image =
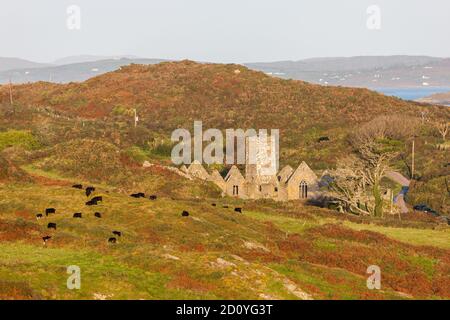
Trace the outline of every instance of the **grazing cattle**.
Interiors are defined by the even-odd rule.
[[[145,198],[145,194],[143,193],[137,193],[129,195],[134,198]]]
[[[318,141],[321,142],[325,142],[330,141],[329,137],[320,137]]]
[[[91,206],[98,205],[98,202],[96,201],[91,200],[87,202],[86,201],[86,206]]]
[[[235,208],[234,211],[237,212],[242,213],[242,208]]]
[[[49,229],[53,229],[56,230],[56,223],[48,223],[48,224],[47,228]]]
[[[112,234],[117,235],[115,236],[121,237],[122,236],[122,232],[118,231],[113,231]]]
[[[187,211],[183,211],[182,214],[183,217],[188,217],[189,216],[189,212]]]
[[[211,205],[214,207],[218,206],[214,203]]]
[[[115,243],[113,244],[117,243],[117,239],[113,237],[111,238],[109,238],[108,241],[110,243]]]
[[[98,202],[103,202],[103,200],[102,196],[95,196],[97,197],[93,197],[91,200],[91,201]]]
[[[82,213],[74,213],[73,218],[82,218]]]
[[[149,199],[155,201],[153,200],[157,200],[157,196],[155,195],[151,195],[149,198]]]
[[[56,213],[56,209],[52,208],[47,208],[46,211],[46,216],[50,215],[48,214],[52,214]]]
[[[229,207],[230,206],[224,205],[223,208],[228,209]]]
[[[81,184],[76,184],[72,186],[72,188],[79,189],[81,189],[82,191],[83,187]]]
[[[37,214],[36,216],[37,220],[44,218],[43,217],[43,215],[41,214]]]
[[[101,213],[97,212],[93,215],[98,218],[102,218],[102,217]]]
[[[86,196],[89,197],[95,190],[95,188],[93,187],[87,187],[86,190]]]
[[[46,236],[42,238],[43,240],[44,245],[46,245],[47,241],[51,239],[51,236]]]

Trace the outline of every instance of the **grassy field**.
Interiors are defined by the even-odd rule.
[[[71,188],[71,182],[46,176],[34,183],[18,183],[0,184],[0,299],[211,299],[358,299],[449,298],[448,275],[450,258],[448,244],[449,231],[400,229],[366,225],[362,226],[324,216],[324,209],[315,217],[313,208],[295,205],[291,208],[271,209],[272,203],[251,203],[243,215],[233,212],[233,203],[242,207],[242,202],[212,199],[173,200],[169,197],[159,197],[157,201],[133,198],[100,185],[98,195],[104,196],[104,203],[94,208],[87,208],[84,204],[86,197],[81,190]],[[379,264],[383,271],[383,286],[381,291],[369,291],[366,286],[366,268],[372,264]],[[78,265],[81,270],[81,290],[67,290],[67,266]],[[57,214],[37,221],[35,215],[49,207],[57,208]],[[114,229],[124,233],[116,245],[106,242]],[[57,230],[49,231],[46,226],[50,222],[57,223]],[[289,217],[289,213],[296,210],[308,214]],[[83,219],[71,218],[74,212],[83,212]],[[44,246],[41,237],[51,235],[51,240]],[[180,217],[183,210],[189,211],[190,217]],[[102,213],[102,219],[95,218],[93,214],[98,211]],[[359,228],[378,232],[351,231]],[[231,205],[229,209],[221,208],[224,203]],[[435,247],[424,247],[415,245],[435,245]]]
[[[351,229],[360,231],[365,230],[380,233],[394,239],[405,243],[424,246],[433,246],[445,249],[450,249],[450,229],[438,230],[427,229],[387,227],[374,224],[359,224],[349,221],[345,221],[343,225]],[[282,230],[291,233],[301,233],[310,228],[328,223],[336,223],[337,221],[332,218],[323,218],[317,221],[312,221],[307,219],[295,218],[258,212],[248,212],[247,215],[260,221],[268,221],[274,224]]]

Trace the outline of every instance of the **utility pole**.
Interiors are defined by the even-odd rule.
[[[138,110],[134,109],[134,126],[137,127],[137,122],[138,124],[139,119],[137,115],[137,111]]]
[[[390,213],[392,216],[393,210],[394,197],[393,194],[393,189],[389,189],[390,193]]]
[[[413,136],[412,147],[412,159],[411,176],[412,174],[411,179],[414,179],[415,171],[415,139]]]
[[[9,78],[9,88],[10,102],[11,107],[13,104],[13,100],[12,87],[11,78]]]

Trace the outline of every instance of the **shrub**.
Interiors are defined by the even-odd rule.
[[[143,163],[144,161],[148,159],[148,154],[143,150],[137,146],[132,146],[126,150],[126,155],[130,157],[130,158],[139,163]]]
[[[27,150],[31,150],[38,149],[40,145],[39,141],[35,138],[31,132],[25,131],[13,130],[9,130],[4,132],[0,132],[0,151],[8,147],[15,146],[20,146]]]

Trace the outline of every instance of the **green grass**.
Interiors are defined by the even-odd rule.
[[[65,186],[47,186],[32,184],[0,184],[0,283],[7,284],[0,291],[0,297],[11,295],[21,297],[12,287],[18,287],[25,292],[30,289],[36,299],[93,299],[97,294],[112,299],[261,299],[264,295],[280,299],[298,299],[284,284],[287,279],[317,299],[333,299],[400,298],[390,289],[376,293],[367,291],[364,276],[351,270],[295,259],[297,253],[279,249],[279,243],[286,240],[286,233],[309,237],[308,230],[337,220],[325,216],[295,218],[282,213],[270,213],[270,203],[255,204],[253,210],[245,210],[245,203],[239,202],[244,208],[244,215],[234,213],[232,208],[212,207],[211,202],[233,204],[231,199],[211,199],[173,200],[169,197],[159,197],[157,201],[134,199],[98,184],[98,194],[104,196],[106,202],[95,208],[85,208],[86,197],[82,191]],[[417,256],[401,251],[403,260],[408,264],[424,270],[428,277],[435,277],[439,259],[426,256]],[[344,243],[337,239],[323,237],[312,240],[314,250],[331,255],[341,252]],[[81,267],[82,290],[66,289],[67,269],[71,264]],[[260,243],[269,249],[266,259],[255,250],[244,249],[244,242]],[[37,221],[34,216],[48,207],[57,207],[57,215]],[[107,239],[112,236],[111,230],[121,230],[124,235],[115,246],[108,244]],[[57,222],[58,231],[47,231],[47,222]],[[53,237],[47,246],[43,246],[41,237],[48,234]],[[83,219],[72,219],[73,212],[83,212]],[[417,230],[416,235],[424,234],[429,237],[432,230]],[[190,218],[181,218],[182,210],[190,211]],[[103,219],[97,219],[92,215],[96,210],[102,213]],[[219,265],[218,257],[233,265]],[[62,178],[58,175],[46,173],[47,178]],[[44,173],[27,166],[35,175]],[[377,232],[386,233],[391,228],[380,228]],[[270,221],[276,229],[267,228]]]
[[[119,299],[222,299],[229,298],[254,299],[259,297],[258,292],[268,290],[273,293],[272,283],[278,280],[271,277],[262,266],[236,261],[238,276],[232,276],[213,264],[217,258],[222,257],[228,261],[231,248],[240,246],[244,240],[263,241],[262,225],[252,225],[246,217],[227,218],[224,209],[212,213],[210,208],[196,202],[177,202],[162,198],[155,202],[144,199],[138,200],[116,193],[101,194],[105,197],[105,204],[89,210],[83,205],[86,198],[82,192],[68,187],[38,187],[32,184],[12,186],[0,186],[0,220],[16,226],[17,221],[25,221],[24,226],[36,228],[40,231],[25,231],[13,242],[2,243],[0,250],[1,271],[0,278],[18,282],[27,281],[39,297],[46,298],[92,299],[95,292]],[[79,265],[82,270],[82,291],[70,291],[65,288],[66,268],[70,265]],[[57,214],[41,221],[34,220],[34,215],[48,207],[57,207]],[[125,235],[116,246],[107,245],[112,230],[121,230]],[[50,233],[53,238],[47,248],[43,248],[41,237]],[[50,221],[58,224],[58,232],[49,232],[45,225]],[[186,209],[196,218],[181,219],[181,211]],[[290,294],[280,289],[275,295],[282,298],[289,298]],[[83,220],[72,219],[73,212],[83,212]],[[165,253],[178,257],[179,261],[162,258]],[[93,211],[100,211],[104,217],[100,220],[93,217]],[[208,251],[188,249],[195,246],[208,246]],[[257,286],[251,283],[256,276],[262,288],[248,289]],[[16,217],[18,211],[30,216]],[[261,275],[253,274],[256,269],[261,269]],[[26,279],[32,273],[32,282]],[[242,281],[241,276],[250,279]],[[21,201],[26,196],[28,201]]]
[[[433,246],[446,249],[450,249],[450,230],[448,229],[440,230],[405,228],[386,227],[373,224],[361,224],[353,223],[349,221],[344,221],[345,226],[358,231],[363,230],[374,231],[385,235],[393,239],[409,244]],[[251,212],[246,212],[247,215],[260,221],[269,221],[273,223],[282,230],[289,233],[297,233],[301,234],[310,228],[328,223],[336,223],[341,220],[330,218],[322,218],[319,220],[314,221],[280,215],[275,215],[253,211]]]
[[[289,233],[297,233],[302,234],[306,230],[312,227],[317,226],[327,222],[324,220],[318,221],[287,217],[286,216],[270,214],[261,212],[253,211],[245,211],[245,215],[257,220],[262,221],[267,221],[275,224],[279,228],[283,231]]]
[[[355,230],[365,230],[377,232],[402,242],[417,245],[432,246],[450,250],[450,229],[440,230],[421,229],[407,228],[401,228],[387,227],[376,225],[358,224],[349,222],[345,222],[344,225]]]
[[[7,130],[9,131],[0,132],[0,152],[7,147],[14,146],[20,146],[27,150],[31,150],[38,149],[40,145],[39,141],[34,137],[32,133],[28,131],[12,130]]]

